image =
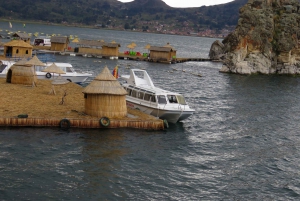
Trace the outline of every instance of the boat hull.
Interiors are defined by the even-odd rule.
[[[170,110],[162,109],[158,108],[153,105],[153,107],[140,104],[133,102],[129,100],[126,100],[126,103],[128,107],[133,109],[137,109],[145,113],[164,120],[165,118],[169,123],[173,123],[174,124],[185,119],[186,119],[194,113],[194,110]]]

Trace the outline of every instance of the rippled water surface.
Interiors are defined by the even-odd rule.
[[[177,91],[183,94],[190,106],[196,110],[195,114],[185,121],[175,124],[171,124],[169,129],[162,131],[149,131],[133,129],[72,129],[65,131],[55,128],[0,128],[0,200],[178,200],[300,200],[299,158],[300,154],[299,117],[300,105],[299,101],[300,81],[299,77],[283,76],[269,76],[259,75],[245,76],[219,73],[221,63],[209,62],[190,62],[170,65],[124,60],[106,60],[91,58],[60,56],[55,55],[57,61],[70,62],[77,70],[93,72],[95,77],[107,65],[111,70],[119,64],[121,74],[130,72],[126,67],[137,68],[145,68],[153,79],[155,85],[168,90]],[[207,57],[210,46],[215,39],[100,30],[26,24],[27,29],[48,33],[77,34],[81,38],[112,40],[119,42],[124,50],[129,43],[135,42],[139,51],[143,52],[145,44],[163,45],[168,42],[178,50],[177,55],[184,57]],[[191,73],[201,73],[202,77],[195,76]],[[7,23],[0,23],[2,27]],[[12,25],[17,27],[22,25]]]

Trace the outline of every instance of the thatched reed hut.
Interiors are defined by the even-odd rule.
[[[118,57],[119,53],[119,47],[121,47],[121,45],[120,44],[115,42],[110,42],[112,43],[104,43],[102,46],[102,54],[103,56],[107,56]]]
[[[78,49],[78,53],[89,54],[102,55],[102,46],[105,44],[104,41],[92,40],[81,40],[76,44],[79,46]]]
[[[67,49],[70,42],[68,37],[66,36],[52,36],[50,40],[51,42],[51,46],[50,50],[55,51],[65,51]]]
[[[6,78],[6,82],[14,84],[19,84],[36,86],[37,80],[36,72],[35,71],[33,65],[29,64],[26,64],[27,60],[28,59],[22,59],[13,65],[8,71]]]
[[[12,35],[13,40],[22,40],[27,43],[30,44],[30,40],[31,36],[30,38],[29,34],[20,32],[17,32]]]
[[[85,113],[97,117],[102,117],[119,118],[127,116],[126,98],[127,92],[120,84],[112,74],[106,66],[101,73],[83,90],[85,101]]]
[[[173,48],[173,47],[168,44],[162,47],[155,46],[151,46],[149,49],[150,53],[149,59],[153,61],[168,61],[168,62],[175,58],[176,58],[176,54],[177,50]]]
[[[32,58],[32,51],[33,47],[29,44],[25,42],[22,40],[13,40],[4,44],[4,51],[5,57],[23,57],[21,58],[28,57]]]

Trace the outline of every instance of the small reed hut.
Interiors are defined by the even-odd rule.
[[[78,51],[78,53],[87,54],[103,55],[102,54],[102,47],[105,43],[101,41],[93,40],[81,40],[76,44],[79,46]]]
[[[121,45],[120,44],[115,42],[110,42],[112,43],[104,43],[102,46],[102,55],[105,56],[109,56],[118,57],[119,53],[119,47],[121,47]]]
[[[30,38],[29,34],[20,32],[17,32],[12,35],[13,40],[22,40],[27,43],[30,44]]]
[[[106,66],[101,73],[83,90],[85,101],[85,113],[89,115],[101,118],[101,117],[118,118],[126,117],[127,113],[126,98],[127,92],[120,84],[112,74]]]
[[[29,64],[26,64],[27,60],[28,59],[22,59],[16,63],[9,69],[6,77],[6,81],[7,83],[18,84],[29,85],[36,86],[37,80],[36,72],[35,71],[33,65]]]
[[[155,46],[151,46],[149,49],[150,53],[149,59],[153,61],[170,61],[174,58],[176,58],[176,50],[168,44],[162,47]]]
[[[50,40],[51,42],[51,46],[50,50],[55,51],[65,51],[67,49],[70,42],[68,37],[66,36],[52,36]]]
[[[32,56],[32,51],[33,47],[29,44],[25,42],[22,40],[13,40],[4,44],[4,49],[5,57],[22,57],[22,58],[26,57],[31,58]]]

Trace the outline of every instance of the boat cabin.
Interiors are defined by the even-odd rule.
[[[50,38],[48,37],[38,37],[40,38],[35,38],[33,44],[35,46],[46,46],[50,47],[51,45]]]
[[[123,85],[124,89],[127,91],[127,95],[133,98],[135,98],[143,100],[149,102],[161,104],[176,104],[187,105],[187,104],[183,96],[179,94],[168,92],[161,89],[161,91],[157,92],[156,92],[153,90],[146,89],[139,87],[135,87],[131,85]]]

